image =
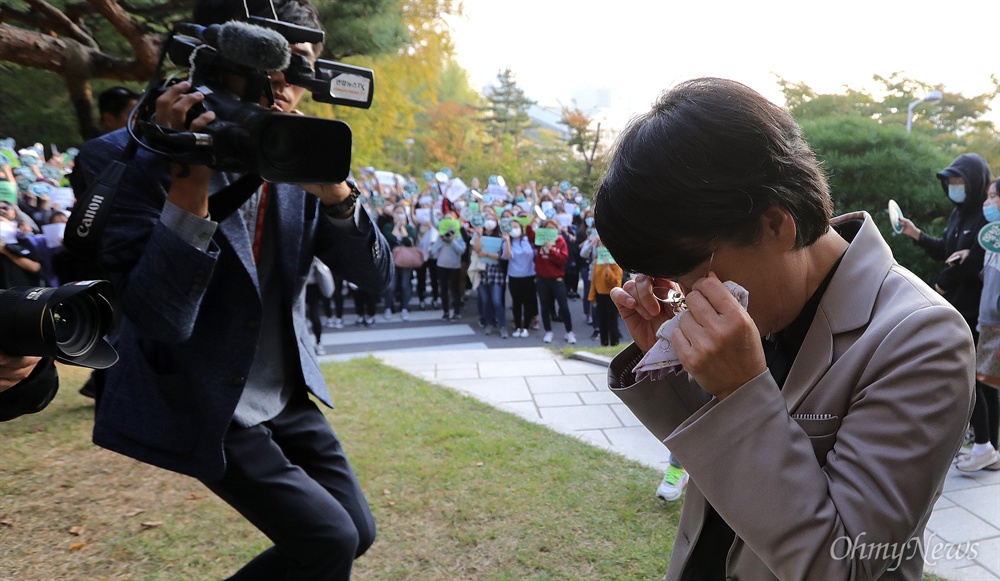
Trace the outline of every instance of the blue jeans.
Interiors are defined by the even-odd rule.
[[[386,308],[393,310],[394,299],[398,289],[401,299],[401,309],[407,309],[412,295],[412,275],[413,269],[407,268],[403,268],[396,266],[393,283],[385,292],[384,297]]]
[[[506,326],[505,311],[503,301],[503,286],[499,284],[489,284],[481,282],[477,288],[479,303],[482,307],[482,314],[485,324],[488,325],[495,322],[499,329]]]

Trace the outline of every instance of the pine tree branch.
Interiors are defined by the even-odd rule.
[[[61,11],[43,0],[28,0],[28,4],[33,8],[33,12],[43,17],[46,25],[37,27],[46,32],[53,32],[76,41],[81,44],[90,48],[98,48],[97,44],[88,32],[84,30],[70,19]]]
[[[136,60],[142,67],[147,68],[151,73],[154,69],[158,60],[160,44],[162,40],[159,36],[147,35],[143,26],[113,0],[89,0],[93,8],[107,20],[131,46],[135,52]]]
[[[64,77],[71,76],[87,78],[102,78],[120,80],[144,81],[152,74],[152,69],[144,67],[138,62],[110,55],[83,45],[72,39],[53,37],[43,33],[14,26],[0,22],[0,61],[7,61],[23,66],[56,72]]]

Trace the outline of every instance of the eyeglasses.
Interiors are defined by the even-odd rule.
[[[671,286],[654,286],[652,290],[652,294],[657,301],[671,309],[674,314],[678,314],[687,309],[686,300],[684,293]],[[712,265],[714,261],[715,250],[713,250],[709,261],[708,268],[704,276],[711,272]],[[683,284],[679,279],[667,278],[672,282],[676,284]]]

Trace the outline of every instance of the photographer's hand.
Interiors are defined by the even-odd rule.
[[[350,188],[346,182],[341,182],[334,184],[297,184],[305,191],[319,198],[322,204],[329,206],[338,204],[347,199],[351,192]]]
[[[190,88],[190,82],[184,81],[170,86],[156,101],[156,120],[158,125],[172,130],[198,132],[215,119],[215,113],[210,111],[201,114],[188,125],[187,120],[188,111],[205,98],[201,92],[187,93]],[[200,217],[208,217],[209,183],[213,170],[206,166],[171,163],[172,184],[167,199],[180,208]]]
[[[4,392],[29,376],[42,359],[39,357],[26,357],[10,356],[0,353],[0,392]]]

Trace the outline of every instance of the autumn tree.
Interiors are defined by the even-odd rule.
[[[44,71],[61,79],[65,89],[66,101],[76,111],[76,121],[81,134],[86,135],[93,124],[91,81],[96,80],[143,83],[153,75],[165,35],[172,23],[190,15],[195,0],[138,0],[128,3],[111,0],[25,0],[0,4],[0,88],[4,101],[0,127],[19,140],[34,141],[37,136],[22,131],[21,118],[32,118],[29,108],[37,107],[38,84],[54,88],[49,79],[35,74],[22,75],[23,71]],[[314,0],[329,34],[322,56],[333,59],[394,49],[408,40],[402,22],[404,0]],[[265,4],[258,0],[250,0],[252,9]],[[65,136],[70,134],[70,127],[59,127]],[[10,107],[11,102],[22,107]]]
[[[582,158],[585,165],[584,179],[589,179],[595,163],[600,140],[600,123],[592,129],[593,121],[592,117],[579,108],[574,100],[570,106],[562,105],[560,122],[568,127],[570,134],[567,144]]]
[[[463,133],[464,129],[448,127],[445,119],[454,119],[455,109],[434,111],[442,104],[442,79],[454,74],[448,72],[454,51],[448,27],[442,17],[449,14],[460,14],[460,6],[454,0],[405,0],[402,11],[405,30],[410,40],[396,51],[378,56],[364,56],[348,59],[350,63],[374,69],[376,76],[373,106],[368,110],[308,103],[303,110],[312,114],[340,119],[350,125],[355,136],[352,163],[355,167],[373,166],[400,172],[412,171],[410,165],[428,163],[435,154],[430,154],[425,139],[428,129],[427,124],[450,135]],[[455,150],[444,157],[459,155]]]

